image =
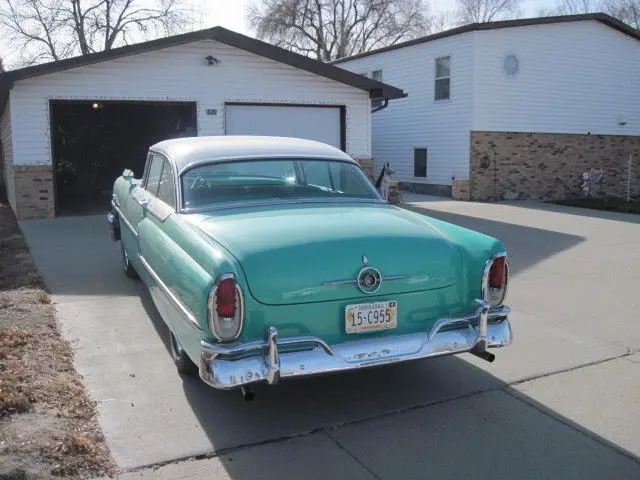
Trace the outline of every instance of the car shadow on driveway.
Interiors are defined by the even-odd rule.
[[[334,446],[378,478],[501,478],[567,479],[639,478],[640,460],[628,451],[561,415],[458,356],[452,356],[373,368],[355,372],[290,381],[275,386],[257,385],[255,401],[245,402],[238,391],[217,391],[194,377],[182,377],[185,397],[211,443],[211,450],[202,452],[202,458],[216,455],[231,479],[259,478],[325,478],[327,466],[323,464],[327,452],[295,452],[305,463],[290,457],[290,449],[277,447],[292,439],[310,436],[328,437]],[[169,356],[168,331],[146,293],[143,302]],[[501,350],[494,351],[500,363]]]
[[[543,260],[564,251],[571,249],[587,239],[581,236],[542,229],[453,213],[409,205],[405,205],[404,208],[424,215],[483,233],[499,239],[504,244],[509,255],[510,266],[512,274],[521,273]]]

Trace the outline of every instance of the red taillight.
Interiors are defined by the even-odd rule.
[[[505,277],[505,273],[506,257],[496,257],[490,269],[489,276],[489,287],[494,288],[502,288],[504,283]]]
[[[228,278],[220,281],[217,285],[215,296],[216,298],[216,311],[219,317],[234,317],[236,310],[237,299],[236,284],[234,279]]]

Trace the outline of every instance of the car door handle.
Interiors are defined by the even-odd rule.
[[[141,206],[143,207],[147,207],[149,205],[150,201],[149,199],[143,199],[135,198],[134,196],[135,201]]]

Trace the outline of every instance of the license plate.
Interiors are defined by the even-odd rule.
[[[368,303],[347,305],[345,308],[345,325],[347,334],[358,333],[364,333],[382,330],[392,329],[397,327],[397,301],[386,301],[384,302]]]

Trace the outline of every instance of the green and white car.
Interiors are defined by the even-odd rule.
[[[240,387],[248,398],[255,382],[277,383],[284,379],[343,371],[468,351],[491,362],[495,357],[487,349],[510,344],[512,337],[505,300],[510,270],[504,246],[494,238],[390,205],[383,201],[357,163],[342,151],[318,142],[288,138],[219,136],[169,140],[151,146],[142,180],[127,171],[115,181],[110,222],[113,239],[120,241],[124,273],[142,278],[170,332],[173,359],[181,373],[198,372],[203,381],[219,390]]]

